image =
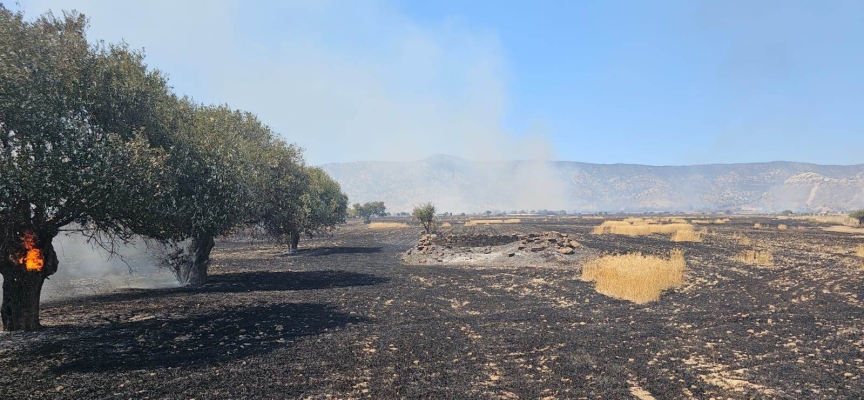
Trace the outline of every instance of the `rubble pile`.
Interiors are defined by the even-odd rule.
[[[519,235],[489,235],[481,234],[459,235],[449,234],[445,235],[423,234],[414,247],[403,253],[402,261],[408,264],[457,264],[474,265],[481,263],[492,265],[541,264],[552,262],[568,262],[580,257],[570,257],[574,255],[584,255],[581,244],[571,238],[567,234],[551,231],[540,233],[534,233]]]
[[[546,250],[551,248],[561,254],[573,254],[576,248],[582,246],[577,241],[570,239],[568,234],[563,234],[552,231],[539,234],[533,233],[519,236],[520,245],[517,249],[522,250],[528,249],[532,252],[537,252]]]

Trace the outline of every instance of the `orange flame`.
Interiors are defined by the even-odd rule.
[[[44,265],[44,261],[41,250],[36,248],[35,243],[35,238],[33,232],[25,232],[24,236],[22,239],[25,249],[27,250],[26,255],[19,259],[20,264],[25,265],[28,271],[40,271]]]

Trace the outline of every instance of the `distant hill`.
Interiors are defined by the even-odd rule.
[[[798,212],[840,211],[864,207],[864,165],[833,166],[791,162],[782,162],[677,166],[655,166],[620,164],[595,164],[561,161],[518,161],[482,162],[440,155],[413,162],[358,162],[326,164],[322,167],[340,183],[352,202],[383,200],[390,211],[408,211],[421,202],[432,201],[441,211],[460,212],[504,211],[541,209],[583,212],[652,211],[750,211],[771,212],[789,209]]]

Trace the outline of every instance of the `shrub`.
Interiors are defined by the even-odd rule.
[[[414,208],[412,213],[413,217],[419,221],[424,228],[427,233],[431,233],[434,228],[435,218],[435,209],[434,205],[430,203],[426,203],[425,205],[418,206]]]
[[[859,225],[864,225],[864,209],[858,209],[860,210],[856,210],[849,213],[849,217],[853,219],[857,220]]]

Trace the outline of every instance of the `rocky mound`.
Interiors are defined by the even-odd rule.
[[[566,234],[552,231],[541,233],[534,233],[522,235],[488,235],[482,234],[460,235],[449,234],[445,235],[423,234],[415,246],[404,253],[402,257],[403,263],[412,265],[437,264],[495,267],[536,266],[571,266],[581,263],[587,257],[595,255],[593,251],[584,247]]]

